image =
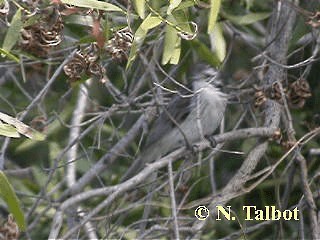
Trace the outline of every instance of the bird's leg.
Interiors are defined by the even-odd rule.
[[[199,145],[197,144],[192,144],[190,148],[191,153],[195,156],[199,151]]]
[[[184,136],[183,135],[183,140],[180,140],[179,143],[180,146],[183,146],[183,141],[185,142],[185,146],[187,151],[188,151],[193,155],[194,155],[198,152],[198,148],[199,148],[197,144],[191,144],[189,140]]]
[[[216,148],[217,144],[217,143],[213,135],[206,135],[205,138],[209,141],[211,148]]]

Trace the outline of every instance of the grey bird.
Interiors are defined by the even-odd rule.
[[[228,95],[222,92],[217,86],[221,83],[215,70],[207,66],[200,65],[191,77],[191,92],[184,89],[181,93],[173,97],[152,126],[148,136],[144,147],[141,152],[140,156],[136,159],[122,178],[122,182],[132,177],[145,167],[147,163],[154,162],[177,148],[187,145],[192,145],[202,140],[205,136],[212,135],[219,126],[224,116],[227,103]]]

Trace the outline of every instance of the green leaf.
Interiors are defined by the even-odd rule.
[[[239,16],[230,15],[225,13],[223,14],[227,19],[236,24],[241,25],[246,25],[251,24],[257,22],[261,20],[263,20],[269,17],[271,13],[268,13],[265,12],[261,13],[250,13],[245,15]]]
[[[216,23],[221,3],[221,0],[211,0],[210,10],[209,13],[208,28],[207,32],[210,33],[212,32]]]
[[[166,63],[176,64],[179,62],[181,51],[181,39],[178,35],[178,31],[173,27],[169,25],[166,26],[166,31],[164,39],[164,43],[162,59],[161,64],[165,65]],[[170,15],[167,20],[176,25],[176,21],[172,15]]]
[[[60,0],[63,2],[61,3],[70,4],[78,7],[91,8],[97,9],[105,11],[114,11],[126,13],[122,9],[112,4],[100,1],[92,0]]]
[[[136,10],[136,11],[142,20],[143,19],[145,18],[145,0],[133,0],[134,6]]]
[[[142,23],[138,29],[137,32],[139,32],[139,34],[136,34],[140,36],[140,29],[141,31],[141,35],[146,35],[147,31],[159,25],[162,21],[160,18],[156,16],[152,16],[150,13],[148,16]]]
[[[18,63],[20,62],[19,58],[18,58],[14,55],[7,51],[1,48],[0,47],[0,52],[1,56],[6,56],[12,60]]]
[[[137,52],[139,48],[143,42],[145,38],[148,31],[153,28],[159,25],[162,21],[161,19],[155,16],[152,16],[150,13],[144,20],[139,27],[136,32],[134,36],[134,40],[131,47],[126,68],[127,69],[128,69],[134,60],[136,56]]]
[[[18,9],[13,17],[9,28],[8,29],[3,43],[2,50],[7,53],[10,53],[11,50],[18,40],[20,36],[20,32],[23,26],[23,24],[21,20],[21,9]],[[5,55],[10,56],[7,54],[3,54],[2,52],[2,56]]]
[[[170,15],[173,10],[179,6],[182,0],[170,0],[170,4],[167,10],[167,14]]]
[[[188,20],[188,10],[186,9],[182,10],[178,10],[176,9],[173,14],[173,16],[177,25],[184,31],[188,33],[193,34],[193,32],[191,28],[190,27],[190,20]]]
[[[178,35],[178,31],[173,27],[168,25],[166,27],[166,31],[164,43],[164,47],[162,59],[162,64],[164,65],[168,63],[169,62],[172,64],[177,64],[179,60],[181,51],[181,39]]]
[[[215,52],[217,56],[217,57],[221,63],[223,61],[226,55],[226,42],[224,38],[222,28],[220,24],[218,23],[217,23],[212,33],[210,33],[210,37],[211,45],[214,53]]]
[[[194,50],[199,56],[200,58],[209,64],[213,66],[218,67],[220,64],[220,62],[216,54],[213,54],[211,50],[204,44],[198,40],[197,39],[193,39],[195,40],[190,41],[191,45]]]
[[[93,20],[92,16],[85,16],[74,14],[65,17],[65,23],[69,24],[73,24],[86,26],[91,27],[93,26]]]
[[[0,135],[8,137],[17,138],[21,137],[20,136],[20,135],[15,127],[11,126],[12,125],[0,123]]]
[[[195,5],[195,1],[193,0],[188,0],[186,1],[185,1],[181,3],[180,4],[179,6],[175,8],[175,11],[180,10],[182,10],[190,7]]]
[[[45,135],[28,126],[22,122],[17,119],[10,116],[1,112],[0,113],[0,120],[1,120],[15,127],[16,131],[21,134],[22,134],[31,139],[39,141],[43,141],[45,139]]]
[[[23,23],[23,26],[24,28],[35,24],[41,19],[41,16],[38,14],[36,14],[32,16],[27,18]]]
[[[25,231],[26,229],[26,224],[24,214],[21,208],[20,202],[19,201],[12,186],[9,182],[5,174],[1,171],[0,172],[0,195],[7,205],[10,213],[12,214],[19,227],[20,231]]]

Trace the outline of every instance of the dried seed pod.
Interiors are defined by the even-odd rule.
[[[133,36],[131,30],[127,27],[124,28],[116,32],[113,37],[109,40],[106,47],[106,51],[111,55],[114,60],[121,62],[126,61],[128,57],[128,52],[132,44],[133,40]]]
[[[304,104],[305,106],[306,100],[302,98],[300,98],[295,96],[295,97],[290,98],[290,102],[289,100],[290,106],[291,108],[296,109],[303,108]]]
[[[291,149],[296,143],[295,141],[291,141],[287,140],[288,141],[281,141],[281,143],[282,147],[283,147],[287,150]]]
[[[279,83],[278,82],[274,82],[272,85],[271,89],[270,98],[281,102],[282,100],[281,88]],[[284,94],[286,94],[287,90],[288,89],[283,88]]]
[[[14,220],[13,216],[10,214],[8,217],[7,223],[6,221],[3,226],[0,226],[0,239],[4,239],[17,240],[19,236],[19,230],[17,225],[15,221]]]
[[[307,24],[314,28],[316,28],[320,27],[320,11],[315,12],[312,16],[310,16],[308,21],[305,23]]]
[[[98,49],[97,45],[93,43],[89,45],[89,46],[82,50],[78,50],[70,61],[64,66],[64,70],[65,74],[69,77],[70,81],[73,82],[80,80],[83,74],[99,79],[101,82],[104,77],[105,73],[105,69],[102,67],[98,61],[99,60]]]
[[[288,95],[288,99],[289,103],[292,108],[302,108],[304,105],[306,101],[306,99],[312,96],[309,84],[308,83],[305,79],[298,79],[290,85]]]
[[[25,50],[39,56],[43,57],[47,56],[50,50],[54,47],[60,44],[62,39],[62,35],[63,25],[60,13],[56,8],[49,7],[49,8],[44,9],[40,12],[41,16],[40,20],[36,23],[30,26],[23,28],[21,32],[21,39],[20,46]]]
[[[29,125],[34,129],[40,132],[45,132],[47,128],[47,118],[43,116],[35,116],[37,117],[33,118]]]
[[[303,98],[308,98],[312,96],[309,84],[305,79],[298,79],[298,80],[292,83],[290,87],[293,92],[294,92],[299,96]]]
[[[80,50],[76,52],[73,57],[63,68],[65,73],[69,78],[71,82],[73,82],[81,79],[81,75],[85,72],[86,72],[87,66],[87,62],[85,57]]]
[[[282,134],[280,129],[277,129],[272,136],[272,139],[275,140],[281,140],[282,138]]]
[[[87,75],[92,76],[100,80],[104,77],[105,71],[105,70],[99,63],[95,62],[90,62],[88,66],[87,71],[86,70]]]
[[[82,51],[85,53],[86,57],[86,61],[88,61],[90,63],[98,61],[99,57],[98,53],[99,51],[99,46],[98,48],[97,44],[93,43],[91,44]]]
[[[254,95],[255,100],[254,107],[257,107],[255,108],[259,107],[265,103],[267,99],[265,95],[264,91],[257,89],[256,90],[256,91]]]
[[[6,0],[4,1],[0,4],[0,15],[4,15],[7,16],[9,12],[10,8],[9,1]]]

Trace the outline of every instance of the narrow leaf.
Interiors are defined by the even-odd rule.
[[[20,136],[20,135],[15,127],[11,126],[12,125],[0,123],[0,135],[8,137],[17,138],[21,137]]]
[[[94,0],[61,0],[62,3],[69,4],[73,5],[78,7],[91,8],[97,9],[105,11],[116,11],[126,13],[123,10],[115,5],[108,3],[100,1]]]
[[[224,14],[225,17],[232,22],[239,25],[248,25],[265,19],[269,17],[271,13],[268,13],[265,12],[261,13],[251,13],[241,16],[237,16],[226,14]]]
[[[193,34],[193,31],[190,26],[190,22],[191,22],[188,18],[188,10],[186,9],[180,10],[176,9],[173,14],[175,21],[174,23],[178,25],[182,30],[188,33]]]
[[[151,14],[147,16],[149,17],[145,19],[142,23],[139,28],[143,31],[145,32],[159,25],[162,21],[161,19],[155,16],[151,16]],[[140,35],[140,31],[138,31],[139,29],[137,30],[138,34],[136,35]],[[145,35],[146,34],[141,32],[141,35]]]
[[[159,25],[162,21],[160,18],[153,16],[150,13],[144,20],[139,27],[136,32],[134,36],[134,40],[131,47],[126,68],[127,69],[128,69],[134,60],[136,56],[137,52],[139,48],[143,42],[146,36],[148,31],[153,28]]]
[[[29,17],[23,22],[23,26],[24,28],[32,25],[37,23],[40,19],[41,18],[40,14],[36,14],[34,15],[33,15]]]
[[[211,0],[210,10],[209,13],[208,28],[207,32],[210,33],[212,32],[216,23],[221,3],[221,0]]]
[[[173,10],[179,6],[182,0],[170,0],[170,4],[167,10],[167,14],[170,15]]]
[[[181,51],[181,38],[178,38],[174,47],[172,55],[170,59],[170,64],[178,64],[180,59]]]
[[[5,50],[1,48],[0,47],[0,52],[1,56],[6,56],[12,60],[18,63],[19,63],[20,60],[16,56]]]
[[[21,20],[21,9],[18,9],[12,19],[10,26],[7,31],[6,36],[5,36],[2,48],[5,52],[9,53],[18,40],[20,35],[20,32],[23,26],[23,24]],[[6,54],[7,56],[9,55],[7,54]],[[3,53],[2,56],[4,55]]]
[[[213,54],[211,50],[204,44],[200,41],[196,39],[190,41],[192,47],[195,52],[196,50],[197,56],[198,54],[200,58],[211,65],[214,66],[218,67],[220,64],[220,62],[216,54],[215,53]]]
[[[93,26],[93,20],[92,16],[85,16],[74,14],[66,17],[65,18],[65,23],[69,24],[73,24],[86,26],[91,27]]]
[[[175,11],[180,10],[182,10],[190,7],[195,5],[195,1],[193,0],[187,0],[181,3],[180,4],[178,7],[176,7]]]
[[[136,10],[136,11],[141,19],[144,19],[145,17],[145,0],[133,0],[134,6]]]
[[[26,227],[26,224],[24,214],[21,208],[20,202],[19,201],[12,186],[8,180],[5,174],[1,171],[0,172],[0,194],[1,198],[5,201],[8,207],[9,211],[13,216],[19,227],[20,231],[25,231]]]
[[[167,24],[164,42],[164,47],[162,59],[162,64],[164,65],[170,62],[172,64],[177,64],[179,60],[181,51],[181,39],[178,35],[178,31],[173,27]],[[169,21],[175,24],[175,20],[172,15],[168,17],[168,21]]]
[[[45,135],[44,135],[32,128],[28,126],[22,122],[17,119],[10,116],[1,112],[0,113],[0,120],[1,120],[15,127],[18,133],[22,134],[31,139],[41,141],[45,139]]]
[[[220,24],[218,23],[217,23],[214,28],[213,32],[211,33],[210,34],[210,39],[211,45],[213,52],[215,52],[220,62],[222,62],[224,59],[226,55],[226,42],[224,38],[222,28]]]

